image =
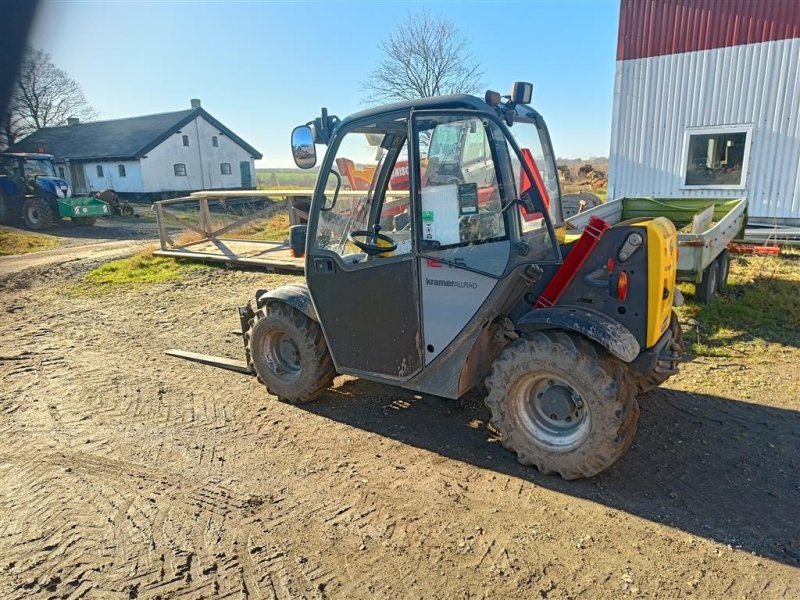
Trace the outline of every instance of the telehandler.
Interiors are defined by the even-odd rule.
[[[557,168],[544,119],[531,106],[532,84],[515,82],[509,97],[489,90],[484,98],[456,95],[408,101],[367,110],[341,120],[322,109],[322,116],[293,130],[290,143],[298,167],[315,167],[317,145],[326,145],[307,223],[291,233],[305,259],[306,281],[256,292],[255,305],[239,308],[247,363],[183,353],[183,357],[256,374],[270,393],[289,403],[304,403],[318,398],[341,373],[454,399],[485,383],[492,424],[521,463],[570,479],[593,476],[614,464],[632,444],[639,414],[636,397],[676,373],[681,353],[681,330],[672,307],[683,300],[676,288],[676,229],[663,217],[610,224],[596,218],[572,242],[564,231]],[[345,160],[371,175],[370,185],[354,189],[336,168]],[[392,186],[395,165],[408,165],[408,181]]]

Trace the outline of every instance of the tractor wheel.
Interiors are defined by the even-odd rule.
[[[94,226],[98,218],[94,217],[73,217],[72,220],[73,224],[77,226]]]
[[[5,224],[10,222],[10,213],[9,209],[5,195],[1,189],[0,191],[0,224]]]
[[[704,271],[701,283],[696,284],[696,290],[695,294],[699,302],[703,304],[708,304],[712,302],[718,290],[719,274],[719,263],[715,260],[708,265]]]
[[[730,263],[730,252],[725,248],[716,259],[718,266],[718,290],[720,293],[724,293],[728,291],[728,279]]]
[[[669,346],[670,351],[676,354],[676,361],[683,352],[683,333],[676,313],[673,310],[669,327],[672,331],[672,339]],[[647,392],[659,386],[672,375],[669,373],[662,373],[654,371],[648,375],[637,379],[636,383],[638,387],[638,394]]]
[[[57,218],[52,208],[47,200],[39,197],[32,197],[27,199],[23,202],[22,209],[23,221],[28,228],[34,230],[43,230],[52,228]]]
[[[485,401],[492,414],[491,424],[501,433],[503,446],[516,453],[519,463],[536,467],[545,474],[556,472],[568,480],[593,476],[614,464],[629,448],[635,434],[639,411],[632,385],[628,382],[623,364],[594,343],[576,334],[553,330],[533,333],[529,337],[518,339],[506,348],[495,361],[486,383],[489,393]]]
[[[336,373],[319,324],[315,322],[299,311],[283,303],[274,303],[258,310],[247,334],[248,361],[250,365],[269,392],[285,402],[298,404],[315,400],[331,385]]]

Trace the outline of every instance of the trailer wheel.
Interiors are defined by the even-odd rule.
[[[95,217],[73,217],[72,222],[77,226],[92,226],[96,224],[97,218]]]
[[[675,356],[675,368],[677,368],[677,361],[683,351],[683,333],[676,313],[672,311],[670,326],[672,333],[672,338],[669,349]],[[671,376],[671,373],[663,373],[654,371],[648,375],[637,379],[638,393],[645,393],[659,386]]]
[[[30,197],[23,201],[22,210],[23,221],[28,228],[34,230],[43,230],[51,228],[55,224],[56,217],[50,204],[47,200],[39,197]]]
[[[258,311],[246,336],[249,364],[270,393],[276,396],[282,401],[294,404],[309,402],[319,397],[332,383],[336,373],[319,325],[299,311],[283,303],[271,303]]]
[[[620,361],[592,342],[576,334],[547,330],[516,340],[503,351],[494,363],[486,383],[489,393],[485,401],[492,414],[491,424],[501,433],[503,446],[516,453],[519,463],[534,466],[546,474],[557,472],[565,479],[591,477],[613,465],[629,448],[635,434],[639,411],[633,387],[626,377],[626,370]]]
[[[719,263],[715,260],[708,265],[704,271],[701,283],[696,284],[696,298],[703,304],[708,304],[712,302],[718,290],[719,274]]]
[[[724,249],[717,258],[715,262],[718,262],[718,290],[720,293],[724,293],[728,291],[728,280],[730,264],[730,254],[728,250]]]

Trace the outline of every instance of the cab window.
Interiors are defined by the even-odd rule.
[[[420,204],[422,245],[427,249],[444,248],[507,239],[508,235],[502,209],[505,202],[498,184],[497,170],[490,143],[493,128],[497,127],[493,122],[476,117],[442,115],[422,118],[417,121],[417,138],[421,189]]]
[[[389,119],[356,127],[346,132],[339,143],[326,183],[324,204],[320,210],[314,240],[316,248],[335,252],[350,263],[359,263],[367,258],[358,247],[348,241],[348,235],[355,231],[372,231],[376,223],[382,232],[398,243],[395,252],[378,255],[377,259],[412,253],[412,233],[409,212],[409,180],[407,134],[407,119]]]

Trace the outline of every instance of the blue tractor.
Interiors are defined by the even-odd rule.
[[[93,225],[98,217],[111,217],[112,210],[108,203],[91,196],[73,196],[69,185],[65,180],[57,176],[52,155],[29,153],[1,153],[0,158],[0,223],[19,225],[20,219],[31,230],[43,230],[54,226],[61,218],[70,218],[76,225]]]

